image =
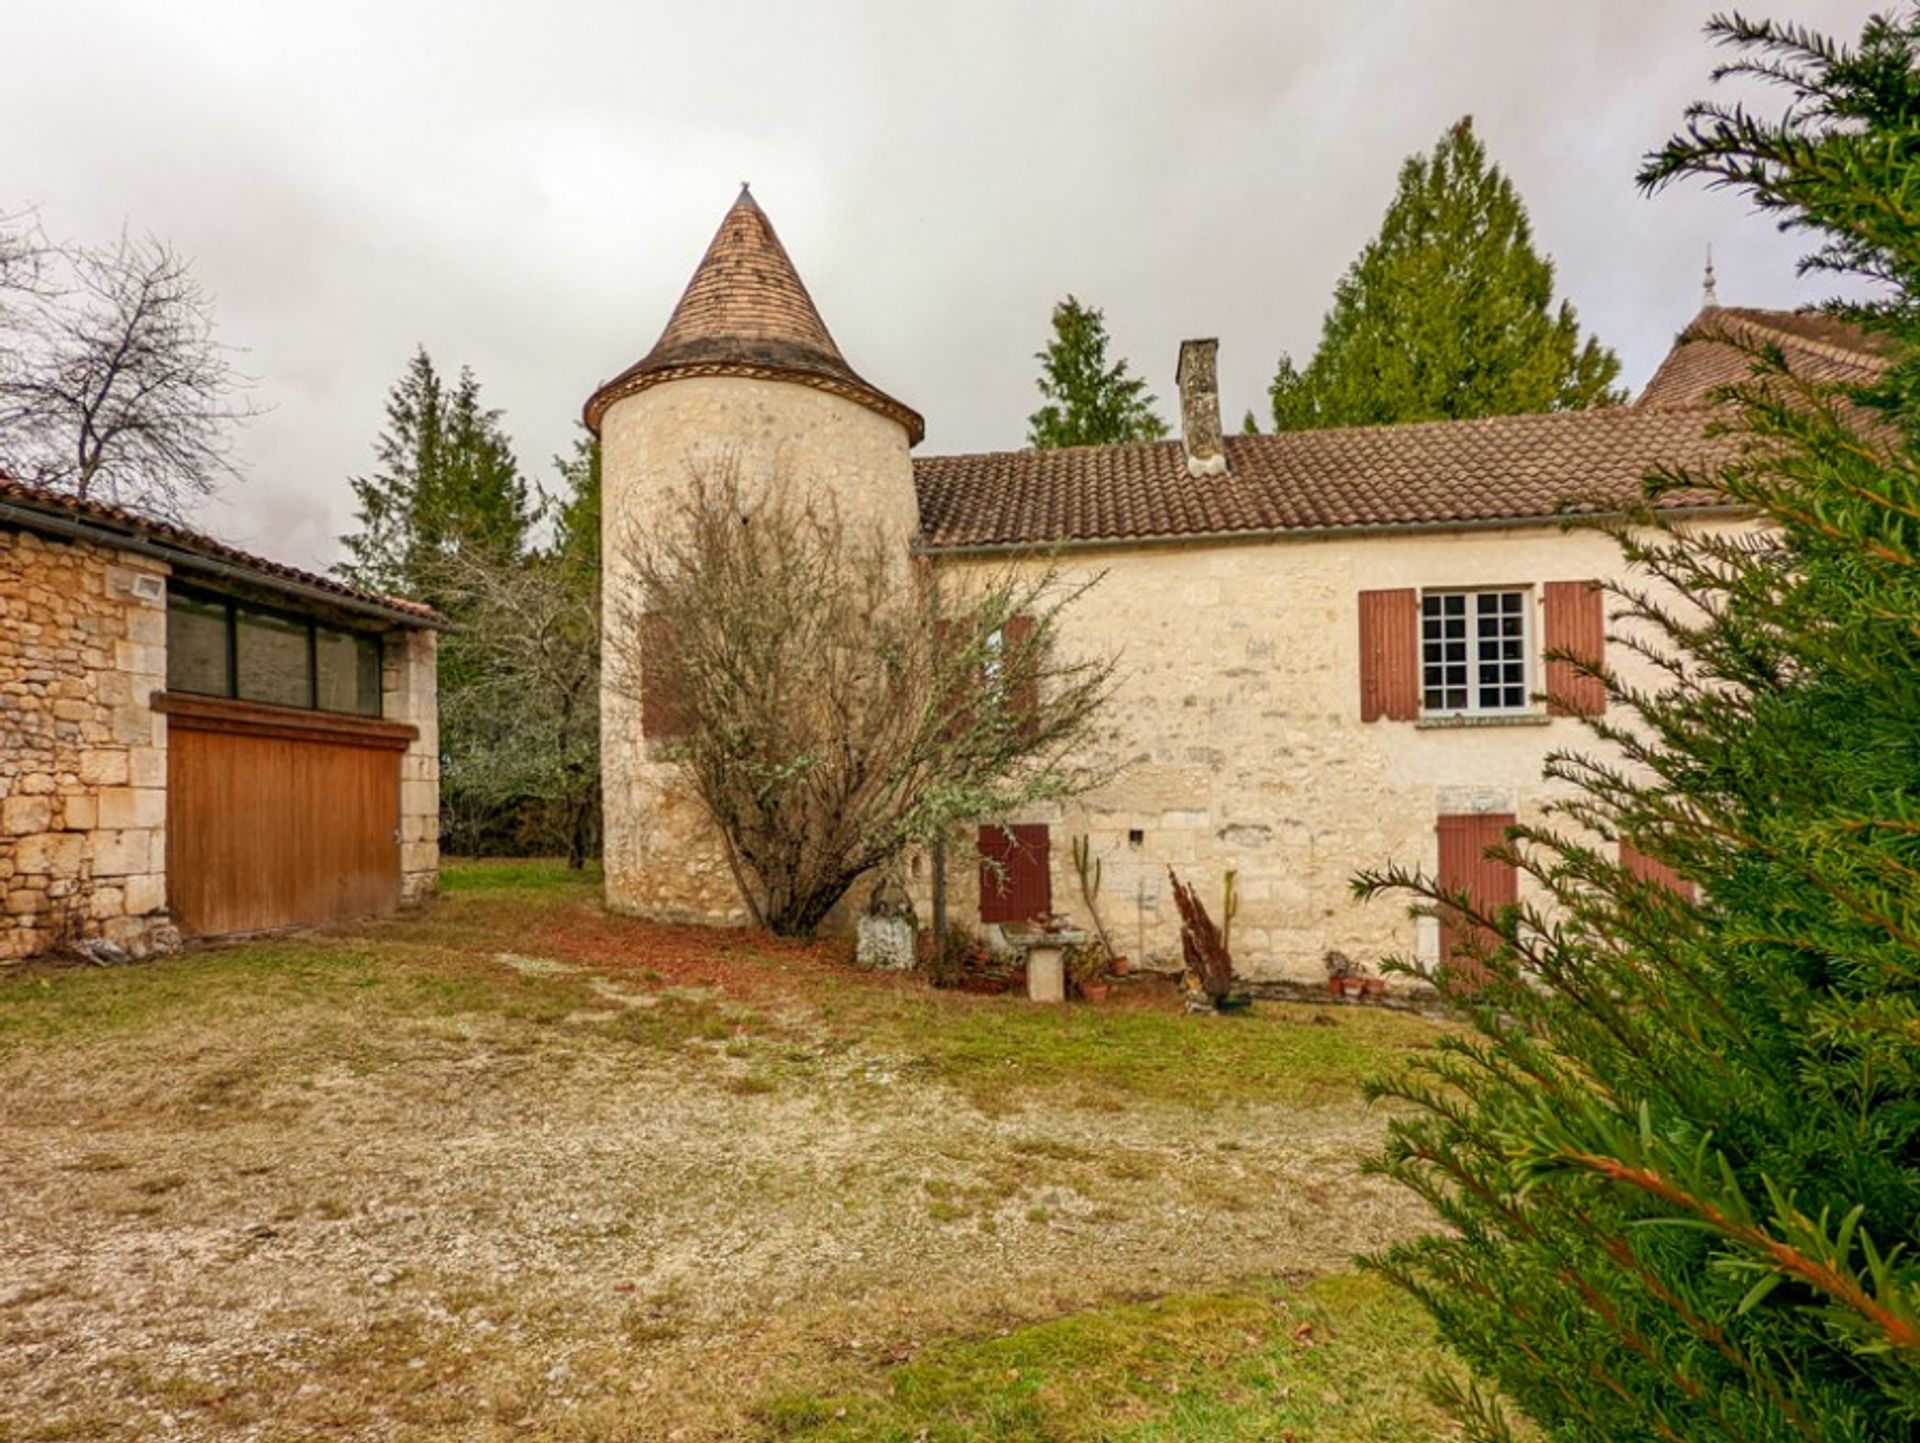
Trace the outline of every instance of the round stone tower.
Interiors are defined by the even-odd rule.
[[[722,222],[660,337],[644,358],[595,391],[583,415],[601,444],[603,588],[602,776],[607,904],[615,910],[666,920],[740,925],[749,919],[719,836],[674,765],[660,760],[659,709],[639,703],[638,650],[632,639],[612,635],[635,616],[634,579],[627,555],[632,540],[670,513],[675,492],[696,475],[734,466],[744,486],[797,486],[832,496],[844,516],[897,533],[903,560],[919,527],[909,448],[924,436],[921,416],[862,379],[845,361],[764,212],[744,188]]]

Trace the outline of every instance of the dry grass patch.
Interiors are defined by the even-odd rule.
[[[1265,1298],[1261,1276],[1338,1273],[1352,1252],[1426,1225],[1407,1198],[1358,1171],[1380,1128],[1357,1099],[1358,1076],[1432,1036],[1418,1020],[1346,1011],[1331,1028],[1292,1008],[1196,1022],[1151,999],[1123,1008],[1038,1012],[1013,1001],[934,994],[911,980],[851,975],[830,951],[655,928],[598,913],[591,878],[492,868],[449,872],[449,895],[426,919],[193,954],[143,968],[51,972],[0,980],[0,1438],[706,1439],[808,1436],[769,1399],[855,1399],[877,1432],[820,1436],[905,1437],[861,1399],[902,1353],[918,1360],[930,1339],[1018,1336],[1147,1295]],[[1191,1386],[1227,1386],[1230,1358]],[[1151,1311],[1125,1323],[1146,1343]]]

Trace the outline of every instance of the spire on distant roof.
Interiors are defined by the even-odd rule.
[[[845,361],[769,220],[744,182],[658,340],[644,358],[593,394],[585,409],[586,424],[597,433],[602,415],[614,401],[667,380],[690,375],[775,376],[839,394],[899,421],[916,444],[925,432],[919,415],[866,382]]]
[[[1711,243],[1707,245],[1703,284],[1702,311],[1719,309],[1711,247]]]

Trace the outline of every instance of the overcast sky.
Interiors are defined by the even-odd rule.
[[[525,468],[545,478],[591,389],[648,349],[742,179],[751,181],[852,365],[928,417],[925,453],[1020,446],[1050,305],[1069,290],[1105,309],[1117,347],[1169,405],[1178,340],[1218,334],[1228,424],[1263,400],[1279,352],[1310,355],[1335,280],[1377,227],[1401,161],[1467,112],[1529,205],[1536,235],[1585,324],[1617,350],[1636,389],[1698,305],[1703,252],[1712,242],[1723,303],[1789,307],[1823,293],[1792,273],[1798,247],[1731,198],[1690,190],[1645,200],[1631,183],[1638,160],[1707,88],[1706,6],[1683,0],[1194,0],[1160,4],[886,0],[748,4],[713,0],[327,1],[7,0],[0,26],[12,62],[0,94],[0,213],[34,206],[50,234],[106,243],[123,224],[164,237],[191,257],[268,410],[241,438],[245,478],[197,520],[226,539],[298,564],[328,565],[352,516],[347,477],[368,467],[385,393],[417,343],[449,371],[469,363],[506,419]],[[1785,0],[1777,13],[1853,38],[1875,4]]]

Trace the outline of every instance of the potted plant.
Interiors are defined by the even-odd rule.
[[[1336,997],[1350,995],[1359,996],[1364,992],[1365,980],[1357,963],[1337,949],[1327,952],[1324,956],[1329,992]]]
[[[1104,946],[1094,940],[1069,949],[1066,960],[1067,973],[1079,995],[1088,1002],[1102,1002],[1109,996],[1110,985],[1107,979],[1109,957]]]

